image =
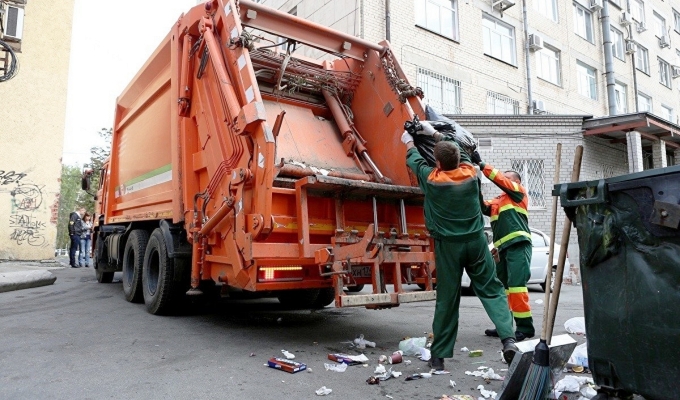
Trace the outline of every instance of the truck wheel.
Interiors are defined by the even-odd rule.
[[[318,296],[313,305],[315,309],[316,308],[321,309],[333,303],[335,299],[335,288],[326,288],[320,289]]]
[[[95,269],[97,281],[100,283],[110,283],[113,281],[114,273],[116,272],[102,272],[101,269],[97,268],[98,269]]]
[[[142,272],[142,280],[143,296],[148,312],[155,315],[161,315],[168,314],[172,305],[174,266],[174,260],[168,256],[166,244],[164,240],[162,231],[158,228],[153,231],[148,242],[144,256]]]
[[[347,291],[352,293],[361,292],[365,286],[364,284],[356,284],[358,285],[348,286],[347,287]]]
[[[298,290],[289,290],[282,292],[277,296],[281,304],[286,307],[293,308],[308,309],[315,308],[315,304],[319,296],[320,290],[318,289],[300,289]]]
[[[135,303],[139,303],[143,300],[142,285],[142,268],[149,236],[147,232],[143,230],[134,230],[129,236],[126,243],[122,263],[122,270],[123,274],[122,278],[124,294],[127,301]]]

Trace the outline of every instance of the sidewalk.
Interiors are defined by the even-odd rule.
[[[5,292],[42,286],[50,285],[54,283],[57,279],[49,270],[62,269],[66,265],[54,259],[40,261],[0,261],[0,293]]]

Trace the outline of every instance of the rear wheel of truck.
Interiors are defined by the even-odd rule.
[[[333,303],[335,299],[335,289],[331,287],[332,288],[326,288],[320,289],[318,296],[313,305],[315,309],[316,308],[320,309],[325,307]]]
[[[142,278],[142,273],[144,258],[149,238],[148,232],[141,230],[134,230],[129,236],[125,246],[122,264],[122,270],[123,274],[122,278],[123,288],[126,300],[130,302],[137,303],[143,301]]]
[[[296,290],[289,290],[282,292],[277,296],[281,304],[290,308],[298,308],[305,309],[316,308],[316,302],[320,293],[320,289],[300,289]]]
[[[347,291],[352,293],[361,292],[365,286],[364,284],[356,284],[358,285],[347,286]]]
[[[113,281],[114,273],[116,272],[104,272],[99,268],[95,269],[97,281],[100,283],[110,283]]]
[[[162,315],[167,314],[171,311],[173,296],[174,260],[168,256],[167,247],[161,230],[157,228],[154,230],[149,239],[144,256],[142,272],[142,285],[144,302],[149,313],[156,315]]]

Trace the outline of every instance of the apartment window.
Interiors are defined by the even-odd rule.
[[[670,122],[674,123],[674,121],[673,108],[663,105],[661,105],[661,117]]]
[[[521,177],[522,185],[526,188],[529,195],[529,208],[546,208],[546,198],[544,172],[544,160],[540,159],[527,159],[523,160],[511,160],[511,169],[519,173]]]
[[[658,58],[659,72],[659,77],[660,83],[669,88],[671,88],[671,76],[670,65],[666,62],[660,58]]]
[[[638,45],[637,51],[635,53],[635,67],[639,70],[649,75],[649,64],[648,53],[647,49],[643,47]]]
[[[458,22],[457,1],[453,0],[415,0],[416,25],[441,35],[455,40],[458,36]]]
[[[628,112],[627,95],[626,85],[624,85],[618,82],[615,82],[615,93],[617,110],[617,114],[624,114]]]
[[[487,114],[519,114],[519,101],[515,100],[508,96],[497,93],[491,91],[487,91]]]
[[[575,33],[592,43],[594,43],[592,15],[590,12],[578,4],[574,3],[574,13],[575,29]]]
[[[674,9],[673,8],[674,22],[674,28],[676,32],[680,33],[680,13]]]
[[[417,74],[417,78],[418,86],[422,88],[428,101],[429,105],[442,114],[458,114],[462,113],[461,82],[456,80],[420,67],[418,67]]]
[[[640,22],[644,23],[645,19],[644,6],[644,2],[641,0],[631,0],[630,7],[631,5],[631,12],[632,18],[638,22]]]
[[[617,29],[611,26],[612,51],[615,57],[625,61],[625,45],[623,33]]]
[[[560,54],[559,50],[551,48],[546,45],[543,49],[537,52],[537,76],[547,81],[560,86],[561,81],[560,72]]]
[[[577,62],[578,88],[578,92],[582,95],[594,100],[598,100],[597,99],[596,72],[594,68],[580,62]]]
[[[675,158],[673,153],[668,153],[668,151],[666,155],[667,159],[667,166],[674,166],[676,165]]]
[[[651,97],[641,93],[638,93],[638,106],[639,112],[652,112],[652,101]]]
[[[493,57],[514,65],[515,63],[515,36],[514,27],[510,26],[491,17],[485,15],[483,18],[484,53]]]
[[[556,22],[558,21],[557,0],[535,0],[534,3],[534,8],[540,13],[546,17]]]
[[[656,36],[660,38],[661,37],[666,35],[666,23],[664,18],[656,12],[653,12],[654,28],[654,32]]]

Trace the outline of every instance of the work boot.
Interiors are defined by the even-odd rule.
[[[496,329],[486,329],[484,333],[485,333],[486,336],[495,337],[499,337],[499,336]]]
[[[515,334],[516,342],[520,342],[526,339],[532,338],[536,335],[533,334],[529,334],[518,331],[516,331]]]
[[[504,360],[509,364],[511,364],[514,357],[519,350],[515,343],[517,341],[513,338],[507,338],[502,340],[503,347],[502,351]]]
[[[78,265],[72,265],[71,268],[80,268],[80,266]]]
[[[437,371],[442,371],[445,369],[444,362],[444,358],[432,357],[428,363],[428,366],[432,369],[436,370]]]

